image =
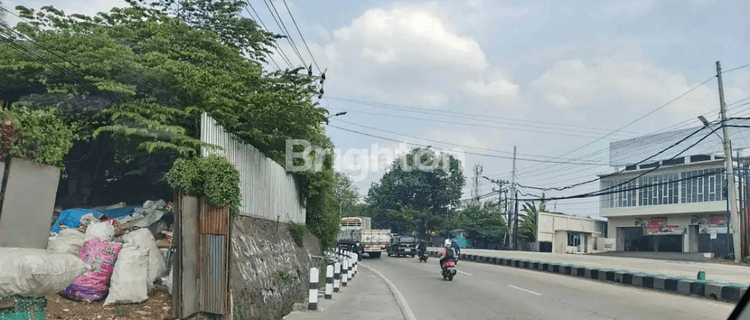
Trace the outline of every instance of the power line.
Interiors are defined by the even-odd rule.
[[[284,23],[275,7],[272,0],[270,2],[270,7],[268,0],[263,0],[266,6],[274,19],[274,20],[279,27],[282,33],[286,38],[295,53],[296,53],[302,64],[306,66],[307,64],[297,48],[297,47],[294,41],[286,28]],[[273,15],[275,11],[276,15]],[[278,20],[277,18],[278,15]]]
[[[330,127],[345,131],[375,138],[412,145],[422,147],[428,147],[430,146],[408,142],[375,135],[353,130],[332,125],[328,125],[327,127]],[[521,161],[537,162],[552,163],[571,164],[571,162],[556,161],[540,160],[536,159],[520,158],[517,157],[516,160]],[[513,158],[509,156],[505,156],[485,154],[473,152],[463,151],[463,153],[494,158],[513,159]],[[600,166],[600,164],[582,163],[576,163],[582,165],[593,165]]]
[[[723,71],[722,74],[728,73],[733,71],[747,67],[749,67],[750,65],[750,64],[745,64],[747,65],[744,65],[730,69]]]
[[[685,137],[676,142],[664,149],[632,165],[638,165],[643,163],[663,153],[680,144],[706,128],[702,127]],[[546,191],[549,190],[561,191],[572,188],[582,185],[598,181],[602,178],[597,178],[587,181],[578,183],[563,187],[550,187],[546,188],[538,187],[526,186],[521,186],[527,188]],[[614,174],[625,172],[625,168],[616,173]]]
[[[609,136],[639,121],[645,118],[669,105],[707,83],[717,76],[714,75],[699,84],[693,87],[688,90],[665,103],[652,110],[644,115],[609,133],[603,136],[572,150],[565,153],[560,156],[561,157],[565,156],[573,152],[580,150]]]
[[[293,22],[295,27],[303,42],[304,46],[305,46],[319,73],[323,73],[322,72],[320,68],[304,38],[298,26],[294,17],[287,4],[286,0],[282,0]]]
[[[249,6],[253,13],[255,13],[255,17],[248,10],[246,6],[245,9],[246,11],[254,20],[257,16],[257,21],[261,24],[266,31],[266,32],[270,32],[270,31],[264,23],[257,12],[249,1],[244,2]],[[283,61],[291,68],[289,69],[293,69],[294,67],[290,60],[281,47],[277,45],[275,41],[274,42],[274,46],[278,51]]]
[[[349,111],[355,113],[359,113],[372,115],[377,116],[386,117],[415,120],[429,122],[443,123],[460,125],[474,127],[482,127],[499,129],[508,130],[512,130],[536,133],[552,135],[561,135],[577,137],[594,137],[591,135],[584,135],[569,133],[560,132],[542,131],[500,126],[484,124],[463,122],[446,120],[433,119],[429,118],[413,117],[408,116],[387,114],[363,111]]]
[[[528,120],[517,118],[501,117],[497,116],[477,114],[471,113],[457,112],[445,110],[438,110],[409,106],[397,105],[342,98],[328,96],[327,99],[335,100],[345,102],[376,107],[407,111],[425,114],[444,116],[452,116],[459,115],[466,119],[476,120],[488,122],[493,122],[486,119],[496,119],[510,121],[513,123],[522,122],[534,124],[542,124],[562,127],[568,130],[571,128],[577,128],[592,131],[604,131],[608,132],[608,129],[554,123],[535,120]],[[637,134],[639,133],[623,131],[632,134]],[[507,124],[507,122],[494,122],[499,123]],[[596,133],[594,132],[586,132],[589,133]]]
[[[500,153],[508,154],[512,154],[512,152],[498,150],[459,144],[442,141],[415,136],[407,134],[390,131],[369,126],[355,123],[348,121],[340,119],[330,119],[333,120],[338,121],[361,127],[378,131],[417,139],[432,142],[450,145],[469,148]],[[539,155],[525,154],[519,154],[524,156],[537,157],[547,158],[549,157]],[[564,160],[570,160],[568,159],[561,159]],[[591,163],[592,165],[597,163]]]

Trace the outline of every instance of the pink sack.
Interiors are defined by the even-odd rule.
[[[76,300],[87,300],[94,301],[102,299],[106,295],[108,288],[108,283],[112,275],[117,256],[122,248],[122,244],[105,242],[99,238],[92,238],[84,243],[78,254],[78,258],[91,267],[91,270],[76,279],[73,284],[60,294]]]

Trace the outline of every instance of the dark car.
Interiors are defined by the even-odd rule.
[[[408,256],[415,257],[417,253],[417,240],[415,237],[407,236],[393,236],[392,239],[390,248],[388,252],[388,256]]]

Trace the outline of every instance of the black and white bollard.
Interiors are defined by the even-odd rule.
[[[342,286],[347,286],[348,278],[348,262],[345,258],[343,261],[342,270],[341,269],[342,275],[341,273]]]
[[[353,262],[350,254],[348,257],[347,255],[348,266],[347,264],[348,269],[347,273],[348,277],[348,280],[351,280],[353,276],[352,267],[353,269]]]
[[[354,266],[353,271],[356,276],[357,272],[357,271],[359,255],[358,253],[354,253],[354,257],[353,262],[354,260]]]
[[[309,297],[308,310],[317,310],[318,294],[318,288],[319,272],[317,268],[310,268],[310,276]]]
[[[334,271],[334,266],[329,264],[326,268],[326,277],[325,296],[324,294],[325,299],[332,299],[333,288],[333,284],[334,280],[333,281]]]
[[[333,291],[335,292],[339,292],[339,290],[341,279],[341,264],[337,262],[334,265],[334,280]]]
[[[353,280],[351,279],[354,278],[354,257],[352,253],[349,253],[349,270],[347,273],[349,276],[349,280]]]

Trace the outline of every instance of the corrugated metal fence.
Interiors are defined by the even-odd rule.
[[[264,155],[257,149],[251,145],[241,142],[233,136],[225,131],[223,127],[205,113],[201,117],[201,141],[221,147],[225,150],[205,149],[200,150],[203,156],[210,154],[220,154],[225,156],[240,172],[241,183],[240,187],[242,195],[240,214],[270,220],[291,221],[299,223],[305,223],[305,209],[301,204],[298,192],[293,178],[283,167]]]

